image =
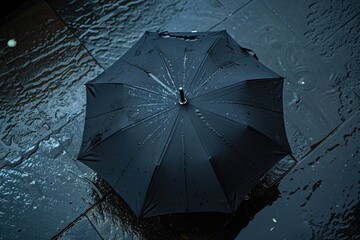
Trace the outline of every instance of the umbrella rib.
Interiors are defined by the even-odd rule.
[[[185,149],[184,128],[181,128],[182,135],[182,142],[183,158],[184,174],[184,181],[185,189],[186,205],[186,209],[187,211],[189,207],[188,194],[188,190],[187,173],[186,169],[187,170],[185,154]]]
[[[150,103],[148,104],[144,104],[129,106],[124,106],[117,108],[114,109],[106,112],[95,115],[90,117],[86,117],[86,120],[92,119],[102,116],[106,114],[112,113],[120,110],[124,110],[131,109],[135,107],[143,107],[148,106],[159,105],[156,103]]]
[[[200,96],[195,97],[193,100],[199,97],[201,97],[205,96],[209,94],[215,94],[213,93],[224,91],[224,93],[215,97],[219,97],[230,94],[230,93],[237,92],[243,90],[247,90],[249,89],[261,87],[261,85],[254,86],[241,89],[234,89],[235,86],[239,84],[240,85],[246,84],[247,81],[254,81],[254,80],[246,80],[246,81],[234,84],[229,86],[225,88],[215,90],[204,94]],[[282,110],[272,109],[262,106],[248,103],[237,101],[215,101],[215,100],[211,103],[219,103],[232,104],[236,104],[258,108],[274,112],[279,113],[283,113],[283,111]],[[233,90],[228,92],[227,91],[227,90]],[[259,79],[256,79],[255,81],[257,80]]]
[[[190,121],[191,121],[200,142],[203,147],[203,149],[207,155],[209,160],[210,164],[211,165],[215,175],[219,181],[220,186],[227,201],[229,206],[232,208],[232,205],[228,196],[225,191],[225,189],[221,180],[215,170],[212,164],[211,159],[213,158],[209,152],[200,134],[197,129],[193,119],[192,120],[192,115],[190,115]]]
[[[235,210],[234,207],[229,198],[228,194],[226,192],[224,183],[223,183],[221,178],[220,175],[214,166],[211,160],[212,159],[214,158],[210,158],[209,161],[215,175],[218,180],[220,187],[227,201],[228,205],[229,206],[230,206],[232,212],[236,211]]]
[[[157,92],[152,91],[141,87],[130,85],[123,83],[121,83],[119,84],[129,88],[133,88],[137,89],[141,91],[152,93],[156,95],[168,98],[173,100],[174,99],[168,96],[163,95]],[[116,108],[112,110],[102,113],[90,117],[86,117],[86,119],[91,119],[102,116],[103,115],[114,112],[119,110],[131,108],[130,106],[125,106],[117,108]],[[141,107],[145,106],[160,105],[157,103],[146,103],[148,104],[132,105],[135,106]],[[101,83],[104,84],[118,84],[116,83]]]
[[[173,136],[175,132],[175,128],[180,118],[179,117],[181,111],[178,111],[176,118],[173,125],[171,129],[171,131],[167,139],[163,149],[158,160],[158,162],[153,173],[146,193],[144,199],[144,203],[146,203],[149,197],[150,191],[152,190],[155,180],[156,182],[155,175],[156,177],[158,170],[159,172],[159,166],[161,165],[162,161],[163,158],[167,151]],[[144,215],[145,205],[141,211],[140,215]],[[172,109],[174,109],[173,107]]]
[[[205,62],[208,58],[209,55],[212,50],[217,44],[223,36],[224,35],[220,35],[209,48],[206,53],[202,61],[195,74],[190,83],[189,89],[191,89],[193,84],[199,73],[205,63]]]
[[[221,118],[223,118],[229,121],[238,124],[236,125],[241,125],[242,127],[247,128],[248,126],[248,125],[238,122],[235,121],[231,119],[227,118],[226,117],[216,113],[208,111],[200,107],[195,107],[202,110],[203,111],[213,115],[217,116]]]
[[[193,101],[196,99],[198,99],[217,92],[226,91],[230,89],[232,89],[238,86],[239,85],[245,85],[247,82],[252,81],[271,80],[278,80],[281,78],[253,78],[255,79],[250,79],[242,81],[243,82],[238,82],[228,86],[205,93],[199,96],[194,97],[192,100]],[[234,90],[232,91],[247,90],[253,88],[257,88],[260,86],[251,86],[253,87],[249,87],[242,89]],[[219,95],[221,96],[229,94],[229,92],[225,92],[223,95]],[[264,108],[265,109],[272,111],[272,109]],[[253,105],[254,107],[258,107],[259,106]],[[274,110],[275,112],[278,110]],[[250,103],[249,105],[251,105]]]
[[[271,80],[279,80],[283,78],[276,78],[270,77],[268,78],[259,78],[249,79],[239,82],[217,89],[214,90],[192,98],[192,100],[200,98],[206,96],[210,94],[213,94],[217,92],[225,91],[229,89],[234,89],[232,88],[239,86],[237,85],[241,85],[245,84],[250,81],[254,81]],[[260,86],[254,86],[252,87],[247,87],[246,89],[242,89],[240,90],[245,90],[253,88],[256,88]],[[239,91],[239,89],[235,90],[233,91]],[[224,94],[228,94],[228,91],[227,93]]]
[[[227,120],[239,126],[240,125],[244,128],[248,128],[249,126],[235,121],[231,119],[229,119],[216,113],[210,112],[202,108],[198,107],[195,108],[200,109],[203,111],[209,113],[207,114],[211,114]],[[222,139],[226,145],[227,145],[238,155],[240,159],[242,159],[244,163],[247,167],[253,171],[253,167],[246,161],[245,160],[237,151],[234,147],[225,140],[225,138],[222,138]],[[219,137],[221,136],[216,130],[216,129],[212,127],[210,129],[210,125],[208,126],[207,126],[211,131]]]
[[[248,129],[252,131],[257,133],[257,134],[261,135],[269,140],[274,143],[282,149],[285,147],[282,145],[281,145],[273,139],[268,136],[260,131],[250,126],[248,126]],[[287,154],[291,152],[291,149],[290,152],[285,152],[283,153],[287,153]],[[287,148],[286,145],[285,148]]]
[[[153,39],[152,42],[152,43],[157,51],[163,62],[166,69],[168,75],[174,87],[177,88],[173,78],[170,72],[170,69],[163,54],[163,53],[158,46],[154,41]]]
[[[222,70],[226,69],[235,65],[235,63],[239,60],[235,60],[231,62],[230,62],[225,65],[220,67],[215,71],[197,87],[195,87],[195,97],[196,95],[199,91],[199,89],[203,87],[204,85],[208,83],[210,79],[217,75]]]
[[[233,120],[220,115],[216,113],[210,112],[202,108],[198,107],[197,108],[202,110],[210,114],[216,115],[217,116],[221,118],[223,118],[237,125],[240,125],[261,135],[265,137],[270,140],[278,146],[280,147],[284,147],[277,142],[273,139],[269,137],[260,131],[250,126]]]
[[[155,91],[150,90],[143,87],[142,87],[135,85],[130,85],[125,83],[121,83],[125,86],[129,88],[133,88],[146,92],[152,93],[156,95],[162,96],[170,99],[174,99],[168,96]]]
[[[148,71],[142,68],[141,67],[131,63],[125,60],[122,60],[126,63],[144,72],[150,77],[154,80],[167,91],[170,95],[175,95],[176,97],[176,93],[172,90],[171,89],[171,88],[159,80],[155,75]]]
[[[217,102],[211,102],[214,103],[218,103],[231,104],[235,104],[257,108],[273,112],[278,113],[283,113],[283,111],[274,109],[270,109],[262,106],[251,104],[246,103],[237,101],[219,101]]]
[[[131,162],[133,161],[135,156],[136,156],[137,153],[138,155],[138,150],[130,159],[125,166],[122,172],[121,172],[119,177],[115,184],[116,187],[120,181],[120,180],[123,176],[123,175],[126,171],[128,167],[129,167]],[[161,125],[160,124],[157,128],[153,129],[152,133],[149,134],[148,138],[145,139],[143,143],[142,145],[141,143],[141,148],[145,146],[145,144],[144,143],[148,141],[150,138],[151,135],[152,137],[154,133],[158,131],[161,127],[164,127]]]
[[[106,138],[101,141],[92,147],[93,148],[94,148],[100,145],[117,134],[121,132],[125,131],[131,128],[135,127],[141,123],[143,123],[143,122],[153,118],[159,115],[172,110],[177,107],[173,107],[171,108],[165,109],[155,113],[145,118],[139,120],[127,126],[116,131],[110,135]],[[87,151],[91,150],[92,149],[88,149]]]

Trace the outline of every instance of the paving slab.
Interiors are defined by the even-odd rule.
[[[333,206],[331,219],[321,228],[315,229],[326,236],[333,236],[334,238],[341,237],[344,239],[351,237],[355,238],[360,237],[359,222],[360,218],[359,214],[360,196],[360,112],[356,112],[339,130],[303,161],[298,165],[305,169],[314,181],[321,182],[320,187],[323,192],[330,198]]]
[[[53,136],[61,143],[74,160],[76,160],[77,157],[82,143],[82,138],[85,121],[85,111],[82,111],[80,114],[75,117],[65,125],[61,128],[56,131],[55,131]]]
[[[57,140],[52,137],[49,137],[38,144],[30,155],[21,159],[11,166],[3,166],[0,170],[0,239],[49,239],[54,236],[67,226],[92,205],[100,199],[99,191],[88,181],[81,177],[82,173]]]

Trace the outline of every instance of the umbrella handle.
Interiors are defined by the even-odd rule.
[[[259,60],[256,54],[253,50],[247,48],[241,47],[241,48],[247,52],[257,60]]]

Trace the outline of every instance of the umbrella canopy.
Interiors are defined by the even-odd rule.
[[[245,49],[241,47],[224,31],[201,33],[166,33],[146,32],[141,38],[124,56],[98,77],[86,84],[87,96],[86,118],[82,144],[78,159],[101,175],[122,197],[138,217],[146,217],[168,213],[189,212],[217,212],[234,213],[246,194],[275,163],[290,152],[284,126],[282,99],[283,78],[264,66]]]

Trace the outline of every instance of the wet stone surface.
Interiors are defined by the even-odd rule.
[[[17,15],[4,20],[1,25],[2,33],[0,43],[4,46],[10,37],[16,38],[18,44],[14,47],[5,47],[1,54],[1,70],[0,75],[2,88],[0,120],[2,133],[1,144],[7,153],[9,159],[22,149],[30,146],[65,124],[84,109],[85,101],[85,93],[83,84],[98,75],[102,70],[66,27],[46,3],[42,1],[34,1],[32,5],[27,6]]]
[[[80,147],[82,139],[82,131],[84,127],[85,117],[85,110],[75,117],[68,123],[61,128],[54,132],[53,136],[63,145],[66,150],[74,160],[76,160]]]
[[[79,0],[68,2],[61,0],[57,0],[50,3],[102,67],[107,68],[112,64],[130,48],[142,35],[146,31],[205,31],[227,17],[234,9],[228,10],[218,0],[196,1],[187,0],[183,1],[166,0],[156,1],[153,0],[149,1],[142,0],[134,1],[119,1],[109,0],[100,2]]]
[[[77,167],[64,150],[60,143],[55,138],[50,138],[42,141],[35,147],[34,151],[28,158],[20,160],[15,164],[11,166],[5,166],[0,169],[0,208],[1,226],[0,239],[49,239],[54,236],[63,229],[99,199],[98,193],[94,190],[93,185],[86,181],[81,176],[82,172]]]
[[[360,55],[359,38],[360,4],[356,1],[313,1],[247,0],[167,1],[112,1],[57,0],[51,1],[32,0],[0,22],[0,239],[49,239],[56,236],[60,239],[275,239],[360,239],[359,125],[360,95]],[[246,197],[236,216],[204,214],[184,216],[170,215],[141,220],[136,219],[129,208],[101,177],[75,159],[80,146],[84,121],[85,88],[83,84],[100,74],[128,50],[146,30],[158,31],[204,31],[209,29],[216,30],[226,29],[238,43],[255,51],[262,63],[286,78],[284,94],[287,131],[296,160],[290,157],[281,160]],[[14,48],[7,45],[10,39],[16,40]]]

